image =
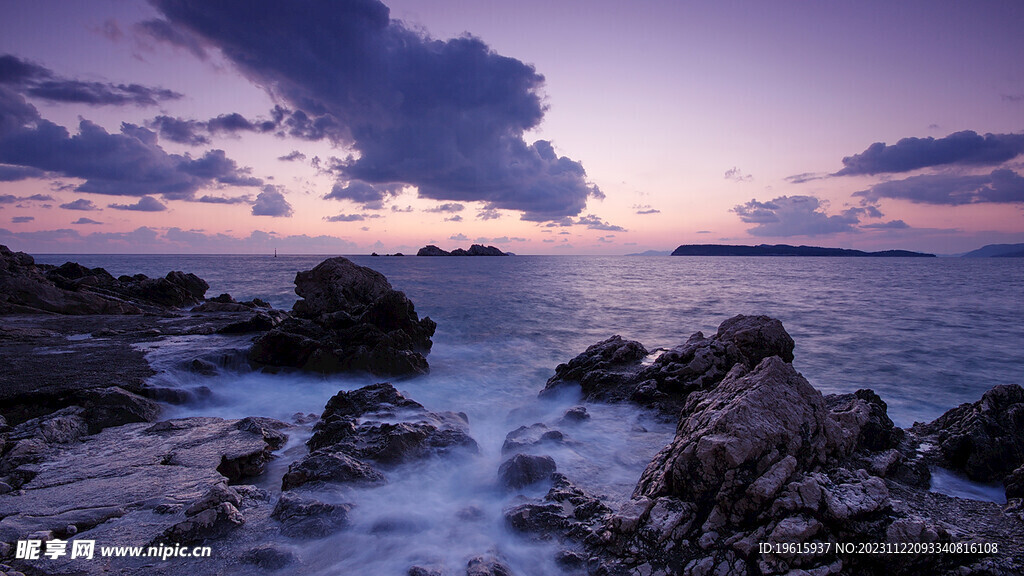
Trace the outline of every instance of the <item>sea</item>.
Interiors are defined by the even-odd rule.
[[[433,459],[389,471],[389,484],[378,488],[325,490],[320,498],[354,503],[349,530],[311,543],[289,541],[308,573],[405,574],[411,565],[442,567],[456,574],[473,554],[499,554],[517,574],[562,574],[553,559],[558,545],[510,534],[501,513],[523,497],[503,490],[495,482],[505,435],[515,428],[540,422],[555,427],[564,410],[579,404],[578,392],[540,401],[536,396],[557,366],[612,334],[640,341],[651,351],[677,346],[698,330],[710,337],[722,321],[739,313],[779,318],[796,343],[794,366],[822,393],[845,393],[868,387],[880,395],[898,427],[931,420],[961,403],[974,402],[996,384],[1021,384],[1024,358],[1024,259],[602,256],[408,257],[347,256],[382,273],[414,302],[417,312],[438,322],[427,375],[393,381],[396,387],[431,410],[466,412],[481,454],[456,461]],[[267,416],[291,421],[295,414],[318,414],[331,395],[381,380],[361,375],[264,374],[236,364],[209,378],[185,370],[187,361],[223,349],[245,349],[249,336],[170,337],[146,348],[158,385],[210,388],[210,396],[194,405],[168,407],[167,416],[213,415],[222,417]],[[546,451],[569,478],[614,506],[628,499],[649,459],[672,439],[675,425],[639,408],[625,405],[586,404],[591,420],[564,430],[567,442]],[[75,262],[115,274],[162,276],[172,269],[195,273],[209,283],[208,297],[228,292],[239,301],[259,297],[282,309],[295,303],[295,272],[311,269],[329,255],[37,255],[37,263]],[[1002,487],[973,484],[953,473],[937,469],[932,489],[969,498],[1002,501]],[[302,455],[309,425],[290,429],[291,439],[261,482],[268,490],[278,489],[287,464]],[[543,496],[543,486],[524,495]]]

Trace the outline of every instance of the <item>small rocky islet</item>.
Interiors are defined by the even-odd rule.
[[[615,336],[594,345],[554,370],[540,397],[579,388],[585,402],[556,419],[508,431],[494,489],[525,493],[503,512],[506,528],[522,538],[557,544],[556,560],[566,574],[804,575],[849,574],[1021,574],[1024,565],[1024,388],[997,385],[976,402],[953,408],[932,422],[899,429],[887,416],[885,402],[870,390],[824,396],[792,367],[794,343],[780,321],[760,315],[728,318],[711,337],[699,332],[655,358],[643,344]],[[324,487],[383,487],[404,463],[427,459],[476,459],[480,451],[465,413],[431,412],[387,382],[333,395],[315,421],[303,452],[286,469],[279,489],[255,485],[298,424],[255,416],[241,419],[200,417],[160,420],[161,402],[187,402],[198,393],[152,388],[145,356],[130,345],[177,335],[250,334],[250,348],[192,360],[187,368],[199,375],[241,363],[258,370],[360,371],[393,378],[424,374],[435,326],[379,273],[335,257],[296,277],[298,301],[289,313],[256,301],[236,302],[228,295],[205,299],[206,282],[176,271],[161,279],[111,276],[100,268],[37,266],[30,256],[0,247],[0,349],[14,367],[0,379],[0,571],[47,574],[148,573],[155,566],[144,558],[85,563],[68,560],[28,561],[13,558],[15,541],[88,538],[112,545],[217,543],[218,559],[164,561],[157,571],[170,574],[231,570],[302,571],[302,560],[288,544],[346,531],[354,503],[322,498]],[[677,422],[675,438],[649,462],[627,503],[612,503],[583,489],[545,451],[589,424],[586,403],[629,402]],[[930,470],[939,465],[978,481],[1004,483],[1007,504],[953,498],[929,491]],[[482,550],[461,566],[408,566],[408,574],[513,575],[498,550]],[[973,552],[862,553],[864,546],[908,548]],[[56,347],[65,354],[33,354],[33,350]],[[93,337],[69,342],[67,336],[85,331]],[[107,358],[105,379],[94,364]]]

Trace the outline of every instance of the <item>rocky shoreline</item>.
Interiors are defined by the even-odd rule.
[[[472,423],[464,413],[430,411],[388,382],[334,394],[319,416],[298,415],[292,423],[261,417],[160,419],[161,402],[189,402],[189,395],[152,386],[146,356],[134,346],[180,335],[241,334],[252,346],[193,359],[186,368],[200,375],[235,361],[255,370],[357,371],[396,376],[424,373],[434,322],[417,316],[412,303],[380,274],[336,257],[295,278],[300,300],[290,312],[185,290],[195,301],[175,306],[122,293],[94,292],[92,280],[61,286],[29,257],[3,249],[0,286],[44,285],[50,302],[69,302],[60,315],[40,307],[25,315],[26,299],[6,292],[0,351],[13,362],[0,381],[0,572],[34,574],[151,573],[302,572],[304,562],[295,545],[349,530],[353,489],[376,490],[391,483],[407,463],[479,459]],[[541,398],[580,388],[584,402],[556,418],[508,431],[493,489],[520,496],[503,512],[506,529],[524,540],[557,543],[556,561],[566,574],[806,575],[847,574],[1021,574],[1024,568],[1024,388],[998,385],[976,402],[954,408],[935,420],[900,430],[887,416],[885,402],[870,390],[823,396],[792,367],[794,342],[778,319],[736,315],[708,338],[699,332],[655,358],[641,343],[612,336],[558,367],[540,392]],[[591,425],[587,403],[632,402],[677,422],[675,438],[650,461],[626,503],[609,502],[560,470],[549,453]],[[15,558],[17,540],[92,540],[111,546],[217,544],[215,559],[28,560]],[[931,468],[937,466],[1005,486],[1007,504],[960,499],[928,491]],[[513,575],[500,550],[481,550],[460,566],[410,564],[408,575]],[[308,440],[289,449],[291,463],[268,479],[268,468],[293,438],[309,431]],[[68,312],[72,304],[103,309],[103,302],[125,302],[117,315]],[[864,545],[915,547],[919,554],[858,553]],[[106,277],[95,269],[78,278]]]

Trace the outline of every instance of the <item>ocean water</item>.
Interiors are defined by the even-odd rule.
[[[415,303],[418,312],[438,322],[427,376],[396,381],[395,386],[432,410],[466,411],[471,433],[482,449],[478,456],[453,461],[430,460],[389,471],[389,485],[375,489],[324,491],[319,497],[354,503],[351,530],[307,544],[291,542],[309,573],[404,574],[411,564],[445,566],[456,572],[473,555],[496,551],[520,574],[560,574],[553,561],[554,545],[512,536],[504,526],[501,510],[517,502],[517,495],[499,489],[495,482],[506,432],[541,421],[553,427],[563,412],[579,400],[571,394],[543,403],[535,397],[558,363],[567,361],[592,344],[614,334],[643,342],[650,350],[678,345],[698,330],[710,336],[722,321],[736,314],[766,314],[780,319],[796,342],[794,366],[824,394],[872,388],[888,403],[890,415],[899,426],[932,419],[951,407],[976,400],[993,385],[1020,383],[1024,357],[1024,259],[902,259],[526,256],[499,258],[354,257],[350,259],[380,271]],[[213,394],[201,404],[172,408],[168,415],[267,416],[288,420],[296,413],[319,413],[330,395],[377,381],[365,376],[286,374],[269,375],[236,368],[209,379],[183,371],[182,363],[219,348],[246,348],[249,339],[243,337],[170,338],[148,351],[160,384],[184,387],[208,386]],[[615,504],[627,499],[650,457],[671,439],[675,427],[633,407],[591,405],[591,421],[562,429],[570,442],[544,450],[572,480]],[[36,262],[59,264],[69,260],[118,274],[163,275],[171,269],[195,273],[210,282],[209,296],[227,292],[240,300],[260,297],[283,309],[295,302],[293,276],[325,259],[321,256],[180,256],[42,255]],[[300,456],[310,429],[299,427],[263,483],[273,490],[290,461]],[[994,491],[967,485],[943,474],[939,487],[966,496],[986,498]]]

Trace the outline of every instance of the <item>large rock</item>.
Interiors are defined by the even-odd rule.
[[[164,538],[183,540],[202,537],[241,524],[235,508],[239,495],[223,484],[261,473],[273,450],[280,445],[284,437],[274,428],[285,424],[267,419],[222,420],[218,418],[194,417],[151,424],[136,423],[108,429],[70,444],[51,444],[29,480],[20,486],[22,494],[0,494],[0,542],[11,542],[36,531],[49,531],[62,535],[70,524],[80,534],[114,518],[120,518],[117,530],[111,536],[110,545],[139,545]]]
[[[911,430],[924,439],[938,445],[939,463],[945,467],[962,471],[970,478],[983,482],[1002,481],[1015,470],[1024,464],[1024,388],[1018,385],[999,385],[986,392],[979,401],[953,408],[929,424],[916,424]]]
[[[13,252],[5,246],[0,246],[0,314],[23,313],[53,313],[74,315],[97,314],[140,314],[144,312],[160,312],[170,308],[180,308],[201,302],[209,285],[194,274],[177,271],[170,272],[163,278],[149,278],[144,275],[114,277],[102,268],[89,268],[70,261],[60,266],[36,265],[32,256],[19,252]]]
[[[690,393],[713,388],[738,364],[749,371],[767,357],[777,356],[786,362],[792,362],[794,343],[779,320],[764,316],[749,316],[739,315],[724,321],[714,336],[707,338],[700,332],[695,333],[683,344],[665,352],[648,366],[641,362],[648,353],[642,344],[616,336],[592,346],[568,363],[559,365],[541,393],[547,395],[566,385],[580,384],[586,400],[630,401],[674,414],[682,407]]]
[[[501,464],[498,471],[499,480],[504,487],[510,489],[519,489],[542,481],[549,480],[556,469],[555,461],[549,456],[537,455],[517,454]]]
[[[318,372],[363,371],[386,376],[425,373],[429,370],[424,354],[430,350],[436,324],[427,317],[419,319],[412,302],[401,292],[394,290],[383,275],[369,268],[359,266],[344,258],[338,257],[324,261],[312,270],[298,273],[296,277],[296,293],[304,298],[293,305],[294,317],[283,321],[256,339],[249,353],[250,360],[257,365],[295,367]]]

